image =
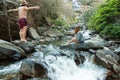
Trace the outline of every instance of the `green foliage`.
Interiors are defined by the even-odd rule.
[[[65,20],[61,18],[57,18],[59,19],[56,19],[53,23],[58,26],[64,26],[65,22]]]
[[[106,27],[105,28],[103,31],[102,30],[100,34],[105,34],[105,35],[110,37],[114,39],[115,38],[116,39],[120,39],[120,26],[112,25],[110,25]]]
[[[120,35],[116,35],[119,33],[119,28],[117,32],[117,28],[115,27],[119,26],[118,29],[120,26],[120,22],[119,24],[120,20],[120,4],[119,6],[120,2],[119,0],[108,0],[104,3],[106,4],[101,5],[98,9],[99,10],[95,10],[97,11],[89,18],[89,23],[88,21],[89,28],[93,29],[102,34],[105,34],[108,30],[109,32],[109,28],[113,29],[112,30],[110,35],[108,35],[114,38],[120,38]],[[111,25],[112,23],[112,27]]]
[[[68,23],[66,22],[67,21],[62,18],[57,18],[57,19],[53,21],[53,25],[54,24],[57,26],[63,26],[65,28],[69,27]]]

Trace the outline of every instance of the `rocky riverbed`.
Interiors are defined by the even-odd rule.
[[[120,80],[120,45],[118,41],[117,42],[113,41],[107,41],[98,36],[89,37],[89,39],[86,39],[85,43],[83,44],[74,44],[66,45],[66,41],[71,38],[72,35],[69,34],[69,32],[64,32],[67,34],[61,34],[57,35],[52,32],[47,31],[47,37],[41,36],[39,36],[35,30],[33,31],[31,31],[31,37],[35,40],[30,40],[27,42],[21,42],[18,40],[17,40],[10,42],[2,40],[0,40],[0,79],[3,80],[64,80],[64,78],[62,78],[62,73],[58,71],[61,70],[66,71],[71,66],[74,68],[75,67],[75,69],[71,72],[76,74],[78,73],[74,70],[78,69],[76,68],[77,66],[80,70],[82,68],[81,65],[84,65],[88,60],[87,64],[89,63],[93,65],[94,65],[98,66],[96,67],[91,68],[87,66],[87,69],[93,70],[96,72],[96,69],[100,70],[96,74],[98,74],[97,77],[95,78],[91,78],[91,80]],[[85,74],[83,73],[85,72],[79,72],[78,74],[87,75],[87,73]],[[74,78],[71,80],[79,80],[79,78]],[[84,77],[82,76],[84,80],[89,80]],[[68,78],[69,77],[64,77],[66,78],[65,80],[67,80]],[[67,75],[70,73],[66,73],[65,75]],[[98,75],[100,75],[102,76],[101,78]],[[58,63],[60,65],[57,67]],[[72,65],[76,65],[74,67]],[[60,73],[59,74],[59,75],[56,74]],[[57,78],[58,76],[59,78],[59,79]],[[102,74],[99,74],[98,73],[100,73]],[[86,57],[87,55],[87,59]],[[60,59],[60,63],[59,61]],[[63,63],[62,61],[63,59]],[[72,63],[71,61],[72,59]]]

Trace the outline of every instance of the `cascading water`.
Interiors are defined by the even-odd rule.
[[[73,8],[73,10],[80,10],[80,2],[79,4],[77,0],[72,0]]]
[[[22,62],[18,62],[14,64],[12,64],[10,65],[0,69],[0,75],[7,74],[8,74],[12,73],[10,74],[14,73],[18,73]]]
[[[106,76],[107,70],[102,67],[98,66],[94,64],[93,63],[92,56],[88,54],[84,54],[84,52],[82,53],[86,60],[85,61],[83,64],[76,65],[75,60],[74,62],[74,58],[75,54],[68,50],[62,51],[67,55],[61,55],[61,50],[59,48],[52,45],[50,45],[45,48],[46,51],[41,52],[37,52],[28,57],[28,59],[30,59],[37,62],[44,61],[47,65],[48,73],[48,77],[52,80],[105,80]],[[11,73],[19,72],[19,67],[20,69],[21,62],[20,62],[13,64],[0,70],[0,73],[8,72]],[[48,52],[47,55],[43,55],[46,54],[47,51]],[[67,54],[68,54],[73,54],[68,56]]]
[[[49,70],[48,75],[51,79],[52,80],[105,80],[107,70],[101,67],[97,66],[91,62],[89,61],[93,61],[89,59],[88,55],[85,57],[86,59],[84,63],[79,65],[80,66],[77,66],[73,59],[69,58],[65,56],[56,56],[58,57],[52,56],[48,56],[46,59],[46,61],[49,67]],[[56,49],[53,49],[53,46],[51,50],[55,50],[53,51],[56,52]]]

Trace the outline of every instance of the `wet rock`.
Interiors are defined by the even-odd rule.
[[[120,41],[112,41],[115,42],[113,43],[120,44]]]
[[[113,68],[116,73],[120,73],[120,65],[118,65],[114,64],[113,67]]]
[[[15,40],[10,42],[12,43],[17,46],[18,46],[21,41],[19,40]]]
[[[43,78],[33,78],[29,79],[25,79],[28,80],[49,80],[51,79]]]
[[[76,52],[75,55],[75,59],[74,57],[75,62],[77,65],[82,64],[83,64],[83,63],[85,60],[85,56],[83,56],[83,53],[80,53]]]
[[[26,53],[31,53],[35,51],[34,47],[30,42],[26,42],[22,41],[24,42],[20,42],[18,46],[22,48]]]
[[[108,69],[112,70],[112,64],[111,66],[108,62],[108,64],[102,60],[97,56],[95,56],[94,61],[96,64],[104,67]]]
[[[13,50],[8,49],[1,47],[0,46],[0,51],[1,55],[0,53],[1,56],[0,57],[2,57],[1,60],[4,59],[11,58],[17,60],[20,58],[21,58],[22,55],[17,52]]]
[[[78,44],[73,44],[62,46],[60,46],[60,49],[66,49],[79,50],[83,50],[96,49],[94,50],[99,49],[103,49],[103,47],[101,46],[95,46],[85,43],[82,43]]]
[[[47,26],[43,26],[41,27],[37,27],[37,31],[39,35],[41,35],[48,29]]]
[[[89,49],[89,51],[91,54],[95,54],[97,52],[95,50],[91,49]]]
[[[22,75],[18,73],[11,73],[4,75],[0,75],[0,80],[22,80]]]
[[[33,77],[42,77],[46,76],[47,72],[46,68],[45,67],[42,63],[37,63],[33,61],[29,60],[24,60],[21,65],[20,72],[22,74],[26,76]]]
[[[120,47],[119,47],[115,49],[115,53],[120,57]]]
[[[111,75],[112,76],[107,76],[105,80],[120,80],[120,77],[116,77]]]
[[[109,69],[112,69],[112,64],[111,66],[109,62],[108,64],[108,59],[107,61],[105,55],[106,57],[106,53],[102,50],[97,50],[96,52],[95,61],[97,64],[105,67]]]
[[[57,39],[54,37],[45,37],[44,42],[51,42]]]
[[[119,73],[120,69],[120,66],[117,61],[116,58],[111,55],[105,51],[103,50],[97,50],[96,55],[95,63],[96,61],[96,63],[105,67],[116,72],[117,73]]]
[[[1,54],[1,52],[0,52],[0,60],[3,60],[9,58],[6,55],[3,54]],[[1,51],[1,50],[0,50]]]
[[[54,38],[58,39],[59,38],[63,37],[65,35],[63,33],[56,29],[51,29],[47,30],[44,34],[44,35]]]
[[[0,59],[12,58],[13,59],[17,59],[17,60],[21,58],[26,57],[26,54],[20,47],[16,46],[13,44],[9,42],[2,40],[0,40],[0,56],[1,54]],[[3,58],[1,58],[1,57],[2,57]]]
[[[64,34],[68,36],[74,36],[73,32],[71,31],[65,31]]]
[[[41,38],[40,37],[36,30],[35,29],[31,27],[30,29],[29,27],[29,36],[33,39],[37,40]]]

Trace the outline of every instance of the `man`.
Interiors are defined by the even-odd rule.
[[[27,12],[30,10],[37,9],[41,8],[39,6],[27,7],[28,2],[26,0],[22,0],[20,7],[16,8],[17,9],[12,9],[8,10],[8,12],[17,11],[18,11],[18,19],[20,32],[19,33],[20,37],[20,41],[27,41],[26,38],[26,33],[28,28],[27,23],[28,25],[27,20]]]

